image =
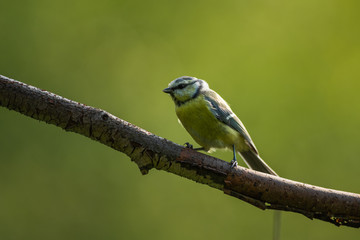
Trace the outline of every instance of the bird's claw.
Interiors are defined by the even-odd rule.
[[[231,164],[231,168],[233,168],[237,166],[238,164],[238,162],[237,161],[233,159],[230,163]]]
[[[186,148],[188,148],[193,149],[193,145],[188,142],[187,142],[184,144]]]

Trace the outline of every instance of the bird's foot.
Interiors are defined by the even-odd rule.
[[[231,164],[231,168],[233,168],[237,166],[238,164],[237,160],[235,159],[234,159],[229,163]]]
[[[193,145],[188,142],[187,142],[184,144],[186,148],[188,148],[193,149]]]

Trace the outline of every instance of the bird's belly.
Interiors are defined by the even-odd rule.
[[[196,142],[207,150],[211,148],[232,148],[233,144],[238,145],[240,139],[242,139],[240,135],[237,131],[223,123],[218,120],[212,113],[205,104],[203,104],[200,102],[195,102],[188,106],[182,106],[177,109],[176,112],[179,119],[182,124]]]

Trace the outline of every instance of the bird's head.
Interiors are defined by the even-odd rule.
[[[207,83],[203,80],[199,79],[195,77],[185,76],[178,78],[169,83],[168,88],[163,89],[163,92],[170,94],[173,99],[175,103],[180,104],[190,100],[197,97],[199,94],[201,90],[208,89],[209,87]]]

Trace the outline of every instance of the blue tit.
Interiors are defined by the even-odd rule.
[[[277,175],[260,157],[258,152],[249,134],[240,120],[233,112],[225,100],[218,94],[214,91],[210,89],[208,83],[203,80],[193,77],[187,76],[183,76],[172,81],[162,92],[169,93],[175,104],[176,115],[183,126],[197,143],[202,147],[196,150],[202,150],[209,151],[213,149],[229,149],[233,151],[233,159],[231,163],[233,167],[237,165],[236,156],[238,152],[249,168],[273,175]]]

